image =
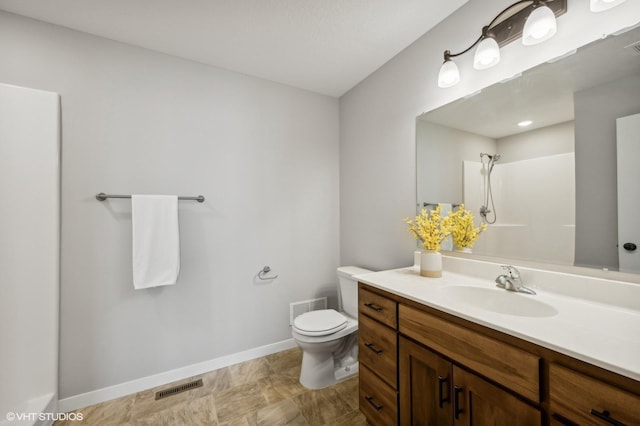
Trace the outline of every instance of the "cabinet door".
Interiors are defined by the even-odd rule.
[[[525,403],[511,394],[473,374],[454,366],[453,371],[453,387],[452,394],[454,418],[454,425],[472,425],[477,426],[496,425],[540,426],[542,422],[542,413],[537,409]]]
[[[401,399],[400,404],[400,424],[409,426],[430,425],[452,425],[451,384],[452,365],[431,351],[400,336],[400,346],[399,357],[400,369],[399,382]]]

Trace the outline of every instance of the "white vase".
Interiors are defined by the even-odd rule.
[[[421,253],[420,271],[420,275],[425,277],[438,278],[442,276],[442,256],[440,252],[433,250],[426,250]]]

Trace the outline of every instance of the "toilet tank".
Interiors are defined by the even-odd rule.
[[[357,318],[358,312],[358,290],[357,281],[353,277],[356,275],[373,272],[373,271],[353,266],[345,266],[337,268],[337,273],[339,281],[338,285],[340,293],[342,305],[342,311],[354,318]]]

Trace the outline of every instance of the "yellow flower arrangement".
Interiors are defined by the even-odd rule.
[[[439,204],[435,209],[430,212],[423,208],[418,216],[413,219],[405,218],[404,222],[408,224],[408,229],[413,235],[416,240],[421,240],[423,247],[429,250],[439,251],[441,248],[441,243],[445,237],[449,235],[450,231],[443,221],[441,214],[441,205]]]
[[[462,203],[457,211],[450,211],[447,217],[443,218],[442,222],[444,227],[450,232],[454,245],[458,248],[471,248],[475,242],[479,238],[479,234],[487,229],[487,225],[483,223],[478,227],[475,226],[473,213],[465,208]]]

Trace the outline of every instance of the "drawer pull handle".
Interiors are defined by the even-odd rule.
[[[383,309],[383,308],[373,303],[366,303],[363,305],[377,312],[381,312]]]
[[[459,419],[459,415],[465,411],[460,407],[459,394],[463,392],[463,388],[462,388],[458,386],[454,386],[454,416],[457,421]]]
[[[380,355],[384,352],[382,351],[384,350],[378,349],[373,345],[375,344],[369,343],[365,343],[365,346],[378,355]]]
[[[443,408],[445,402],[449,402],[449,396],[445,397],[444,396],[444,384],[448,382],[448,378],[447,377],[439,376],[438,379],[438,384],[439,404],[439,408]]]
[[[383,408],[383,406],[379,405],[374,402],[374,398],[371,396],[365,396],[365,398],[370,405],[378,412],[380,412]]]
[[[612,425],[617,426],[625,426],[625,424],[611,417],[609,412],[605,410],[601,412],[598,411],[594,409],[591,409],[590,414],[603,420]]]
[[[555,420],[559,422],[564,426],[579,426],[579,425],[575,423],[556,413],[554,413],[551,417]]]

